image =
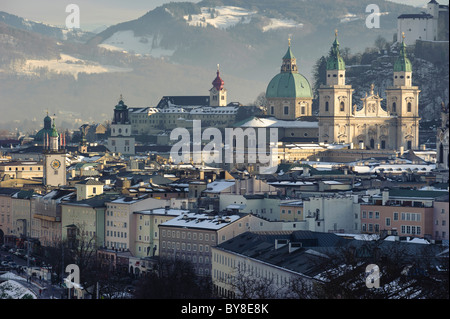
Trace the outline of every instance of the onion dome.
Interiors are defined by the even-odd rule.
[[[224,82],[221,78],[220,75],[219,66],[218,64],[217,74],[216,78],[213,80],[212,84],[214,88],[218,91],[222,90],[224,86]]]

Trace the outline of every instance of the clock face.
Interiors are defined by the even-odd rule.
[[[53,169],[57,169],[61,166],[61,162],[60,161],[55,159],[56,160],[53,160],[50,164]]]

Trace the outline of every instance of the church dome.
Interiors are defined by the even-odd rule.
[[[224,86],[224,81],[221,79],[219,70],[217,70],[217,75],[215,79],[213,80],[212,84],[214,88],[218,91],[222,90]]]
[[[296,61],[296,59],[291,50],[289,39],[289,46],[287,52],[282,58],[283,62],[281,68],[281,72],[273,77],[269,83],[266,90],[266,98],[312,98],[313,96],[310,84],[306,78],[298,72]]]
[[[276,98],[280,97],[293,98],[298,98],[302,97],[311,98],[313,97],[311,87],[307,79],[302,75],[298,73],[280,73],[274,76],[267,87],[266,94],[266,98]]]
[[[45,136],[49,135],[50,136],[52,132],[52,122],[51,118],[47,115],[44,119],[44,126],[34,137],[34,141],[37,142],[43,142],[45,137]]]

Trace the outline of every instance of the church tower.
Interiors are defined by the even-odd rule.
[[[224,82],[221,78],[220,76],[219,65],[217,65],[217,73],[216,77],[213,81],[212,84],[213,86],[210,90],[210,106],[226,106],[227,104],[227,91],[224,87]]]
[[[391,115],[397,119],[396,128],[397,126],[396,139],[396,149],[400,150],[401,147],[405,150],[418,149],[419,145],[419,121],[420,121],[418,104],[420,91],[418,87],[412,85],[412,65],[407,56],[405,38],[403,33],[398,57],[394,64],[393,81],[393,86],[386,88],[386,96],[387,110]]]
[[[118,103],[115,107],[113,120],[110,127],[111,131],[111,135],[108,139],[108,148],[111,152],[124,154],[125,155],[135,155],[135,138],[131,136],[131,124],[128,117],[128,108],[125,104],[121,95]]]
[[[336,29],[335,37],[326,66],[326,81],[325,85],[321,85],[318,90],[319,94],[319,142],[330,143],[336,142],[339,143],[350,143],[352,134],[349,119],[353,116],[355,111],[352,102],[352,98],[353,90],[351,86],[345,84],[345,63],[340,53]]]
[[[302,75],[298,71],[297,61],[291,49],[291,42],[289,38],[289,44],[287,52],[283,57],[280,73],[274,76],[267,86],[266,94],[268,114],[280,120],[295,120],[298,118],[312,115],[312,100],[313,94],[308,80]]]
[[[44,178],[43,182],[45,186],[49,186],[56,187],[66,185],[66,165],[65,134],[59,134],[55,127],[54,121],[50,132],[45,134],[44,141],[44,148],[43,152],[44,156]]]

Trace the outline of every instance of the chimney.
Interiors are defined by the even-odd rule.
[[[385,189],[382,192],[382,204],[384,207],[389,200],[389,190]]]

